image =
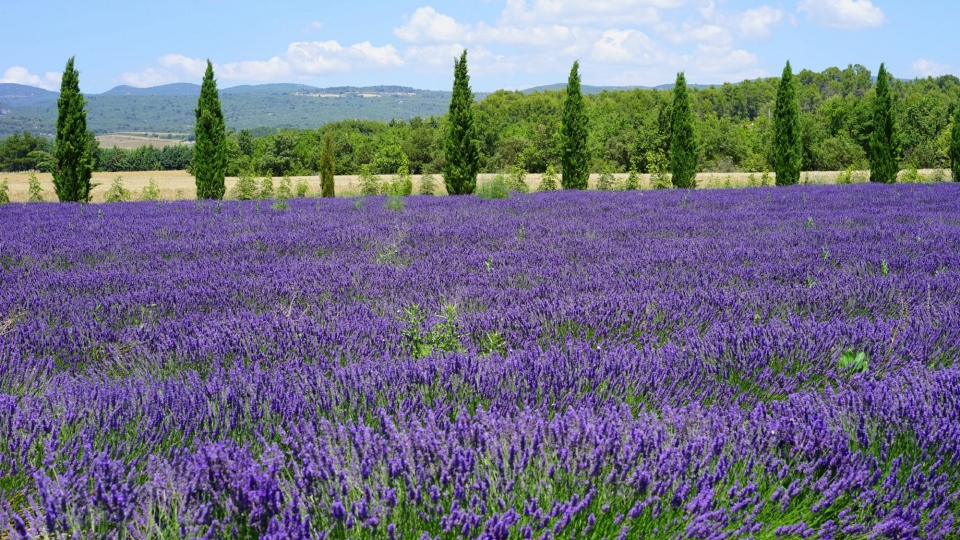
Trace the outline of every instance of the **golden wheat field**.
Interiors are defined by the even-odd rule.
[[[93,183],[98,184],[92,191],[92,202],[104,202],[104,195],[117,175],[122,178],[123,187],[131,192],[132,200],[138,200],[151,179],[159,185],[161,199],[168,200],[194,199],[196,194],[194,177],[185,171],[146,171],[115,173],[98,172],[93,174]],[[697,179],[698,188],[742,187],[774,184],[774,177],[772,173],[765,177],[759,173],[699,173]],[[0,173],[0,181],[7,180],[10,202],[26,202],[28,198],[28,181],[30,173]],[[359,176],[335,176],[336,196],[354,197],[360,194]],[[835,184],[840,172],[804,172],[801,176],[801,183],[814,184]],[[42,189],[41,197],[47,201],[57,201],[52,180],[52,175],[48,173],[35,173]],[[309,196],[316,196],[319,191],[319,176],[291,177],[293,184],[303,179],[310,187]],[[528,174],[525,180],[531,191],[535,191],[541,180],[541,174]],[[919,174],[929,178],[937,174],[944,175],[943,179],[950,179],[949,171],[920,170]],[[435,175],[435,195],[446,195],[441,175]],[[650,189],[650,175],[640,174],[640,188]],[[496,174],[481,174],[478,178],[478,185],[490,182]],[[868,176],[866,172],[854,172],[853,182],[867,181]],[[414,193],[419,193],[421,175],[413,175]],[[596,189],[600,175],[592,174],[590,178],[590,189]],[[228,193],[237,181],[237,177],[227,177],[226,182]],[[621,183],[627,178],[627,174],[615,174],[615,182]],[[382,179],[389,180],[391,175],[382,175]],[[275,187],[279,182],[279,178],[274,178]]]

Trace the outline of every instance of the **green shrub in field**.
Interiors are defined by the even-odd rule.
[[[307,197],[309,190],[309,184],[302,178],[297,181],[295,188],[297,198],[302,198]]]
[[[946,171],[941,168],[937,168],[933,170],[929,179],[932,182],[942,182],[946,181]]]
[[[522,156],[519,156],[517,161],[512,170],[509,179],[509,190],[519,193],[529,193],[529,187],[526,182],[527,173]]]
[[[492,180],[482,183],[476,191],[476,196],[482,199],[504,199],[509,197],[510,191],[509,179],[502,173],[496,175]]]
[[[268,175],[262,179],[261,186],[257,198],[262,200],[273,199],[274,197],[274,184],[272,176],[268,172]]]
[[[615,190],[616,188],[615,176],[609,171],[603,171],[599,176],[597,185],[597,189],[601,191],[608,191]]]
[[[912,164],[899,175],[898,182],[903,183],[926,183],[931,181],[929,178],[919,172],[915,164]]]
[[[851,165],[846,170],[842,171],[838,174],[837,183],[839,185],[848,185],[853,183],[852,176],[853,170]]]
[[[638,190],[640,187],[640,181],[639,174],[633,166],[630,170],[626,180],[623,187],[624,190]]]
[[[28,177],[28,202],[44,202],[42,194],[43,190],[34,172],[31,172]]]
[[[278,199],[271,205],[271,209],[278,211],[284,211],[289,209],[289,205],[285,199]]]
[[[366,164],[361,166],[359,177],[359,181],[361,189],[361,195],[368,196],[379,195],[381,192],[381,186],[382,182],[379,176],[376,175],[371,172],[369,165]]]
[[[113,180],[110,187],[105,194],[105,201],[109,203],[129,201],[131,199],[131,195],[130,191],[124,188],[122,177],[118,175]]]
[[[435,195],[436,183],[435,179],[433,175],[429,173],[422,175],[420,183],[419,192],[420,195]]]
[[[652,189],[669,189],[673,187],[673,183],[670,175],[668,172],[668,166],[666,158],[661,150],[656,152],[647,152],[647,159],[650,175],[650,185]]]
[[[558,189],[558,176],[552,164],[548,164],[546,171],[542,176],[538,187],[538,191],[553,191]]]
[[[0,205],[10,202],[9,195],[8,179],[4,177],[4,179],[0,184]]]
[[[247,174],[241,174],[236,184],[231,190],[229,196],[232,198],[240,200],[252,200],[257,198],[260,191],[256,179]]]
[[[293,191],[292,180],[288,175],[284,175],[281,180],[278,188],[275,193],[275,198],[280,199],[288,199],[293,197]]]
[[[141,201],[158,201],[160,198],[160,189],[156,181],[151,177],[148,182],[148,185],[143,187],[141,193]]]
[[[384,186],[386,194],[393,196],[400,197],[412,195],[413,189],[412,180],[409,171],[409,161],[405,154],[401,158],[401,163],[397,170],[396,174],[388,184]]]

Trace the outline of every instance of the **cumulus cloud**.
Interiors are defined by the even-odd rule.
[[[289,45],[286,55],[289,62],[298,73],[317,75],[323,73],[348,71],[355,68],[372,67],[398,67],[404,64],[395,48],[391,45],[376,47],[369,42],[365,42],[345,47],[341,46],[338,42],[331,40],[324,42],[296,42]]]
[[[179,80],[176,75],[167,71],[159,71],[151,67],[139,72],[126,72],[121,75],[120,80],[129,86],[140,87],[149,87],[162,85],[176,82]]]
[[[255,81],[264,81],[277,80],[291,73],[290,63],[276,56],[266,61],[248,61],[234,62],[215,66],[215,72],[218,78],[226,80]]]
[[[942,64],[922,57],[915,61],[912,65],[915,75],[922,77],[934,77],[954,73],[955,69],[951,66],[946,64]]]
[[[657,50],[651,39],[646,34],[629,28],[628,30],[608,30],[604,32],[600,39],[593,44],[592,51],[592,58],[598,61],[619,63],[623,62],[648,61],[657,56]]]
[[[20,66],[14,66],[7,69],[0,79],[0,83],[8,83],[19,84],[42,88],[48,90],[58,90],[60,85],[62,74],[54,72],[47,72],[43,77],[29,73],[28,69]]]
[[[198,78],[204,75],[206,68],[206,60],[190,58],[179,54],[169,54],[159,58],[158,63],[163,67],[175,70],[189,76]]]
[[[798,12],[806,12],[810,20],[816,24],[830,28],[857,29],[879,27],[886,21],[886,17],[881,9],[873,5],[870,0],[801,0],[798,7]]]
[[[411,43],[439,42],[443,43],[463,40],[470,31],[470,26],[457,23],[455,19],[447,15],[439,13],[433,8],[428,6],[419,8],[413,13],[405,24],[394,29],[394,35],[406,42]]]
[[[782,10],[773,8],[769,6],[762,6],[758,8],[749,9],[742,13],[738,18],[737,24],[740,35],[753,39],[759,39],[764,40],[770,37],[772,27],[777,25],[782,21],[784,14]]]
[[[392,45],[377,47],[368,41],[347,46],[332,41],[292,42],[283,56],[275,56],[267,60],[252,60],[224,63],[213,63],[217,79],[228,81],[279,81],[286,78],[314,76],[334,72],[344,72],[352,70],[398,67],[403,66],[404,62],[399,53]],[[150,67],[139,72],[124,73],[121,77],[122,81],[133,86],[152,86],[185,80],[196,80],[202,77],[206,68],[206,60],[178,54],[169,54],[158,58],[159,67]]]
[[[548,22],[563,22],[571,24],[588,24],[600,22],[623,24],[653,24],[660,20],[659,10],[680,8],[693,2],[689,0],[595,0],[591,1],[577,0],[529,0],[507,0],[501,19],[501,23],[509,23],[522,22],[530,24]]]

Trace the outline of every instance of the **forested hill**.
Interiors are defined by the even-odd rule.
[[[299,84],[267,84],[222,89],[220,93],[228,127],[236,129],[250,129],[262,126],[300,129],[315,128],[328,122],[347,119],[379,120],[384,121],[443,115],[448,108],[450,92],[423,90],[394,86],[318,88]],[[146,89],[120,86],[102,94],[88,94],[88,126],[97,134],[119,132],[192,133],[199,85],[178,83]],[[50,136],[55,131],[57,93],[18,84],[0,84],[0,138],[25,131]]]

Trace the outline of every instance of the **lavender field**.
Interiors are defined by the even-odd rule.
[[[955,184],[821,186],[694,191],[545,193],[502,199],[412,197],[392,206],[383,198],[290,201],[287,211],[254,201],[213,203],[11,204],[0,207],[0,538],[368,538],[372,539],[537,538],[956,538],[960,531],[960,192]]]

